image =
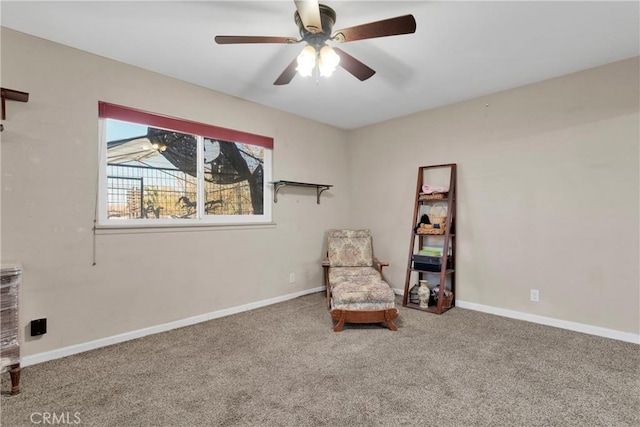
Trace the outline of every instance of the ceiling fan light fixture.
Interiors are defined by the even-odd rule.
[[[320,49],[318,66],[320,71],[320,75],[324,77],[330,77],[333,73],[337,67],[340,61],[339,55],[329,46],[325,45]]]
[[[295,0],[296,10],[294,14],[294,20],[299,30],[300,38],[268,36],[237,36],[215,35],[215,42],[219,44],[238,44],[259,43],[292,44],[303,42],[306,46],[296,59],[292,60],[273,83],[278,86],[289,84],[296,75],[307,76],[315,75],[316,84],[319,77],[329,77],[339,65],[360,81],[364,81],[375,75],[375,70],[353,57],[338,47],[332,48],[326,45],[327,42],[345,43],[361,40],[416,33],[416,22],[414,16],[410,14],[340,29],[334,32],[333,28],[336,21],[336,13],[331,7],[321,4],[316,0]]]
[[[297,57],[297,65],[296,69],[301,76],[311,76],[316,65],[316,58],[317,54],[315,49],[312,45],[307,45]]]

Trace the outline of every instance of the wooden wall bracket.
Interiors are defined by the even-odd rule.
[[[28,102],[29,97],[29,93],[19,91],[5,88],[0,88],[1,106],[1,119],[4,120],[6,119],[6,110],[5,101],[10,100],[22,102]],[[4,125],[0,124],[0,131],[3,131],[3,126]]]

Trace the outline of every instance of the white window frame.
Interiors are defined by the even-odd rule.
[[[273,192],[270,183],[272,179],[272,149],[264,146],[263,183],[263,215],[207,215],[204,211],[204,166],[204,136],[195,135],[197,142],[197,197],[196,218],[171,219],[167,218],[112,219],[108,218],[107,187],[107,130],[106,121],[110,118],[99,118],[99,159],[97,215],[97,228],[108,228],[171,227],[184,227],[222,225],[237,225],[268,224],[272,223],[272,204]],[[243,141],[233,141],[238,143],[254,145]],[[186,133],[182,131],[171,129],[164,130]]]

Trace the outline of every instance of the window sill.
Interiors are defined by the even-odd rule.
[[[276,228],[276,223],[271,222],[267,223],[251,223],[229,224],[195,224],[173,225],[167,224],[163,225],[159,224],[155,225],[102,225],[96,226],[94,230],[96,235],[138,234],[153,233],[195,232],[208,231],[248,230],[267,229],[271,229]]]

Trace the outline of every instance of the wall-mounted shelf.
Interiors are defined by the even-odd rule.
[[[0,88],[1,106],[1,119],[4,120],[6,119],[6,110],[5,101],[10,100],[22,102],[28,102],[29,95],[28,93],[10,89]],[[3,127],[0,123],[0,131],[3,131]]]
[[[317,194],[317,204],[320,204],[320,195],[325,191],[334,186],[332,185],[320,184],[310,183],[306,183],[291,181],[280,180],[280,181],[271,182],[274,186],[274,203],[277,203],[277,195],[279,190],[283,187],[287,186],[308,187],[312,187],[316,188]]]

